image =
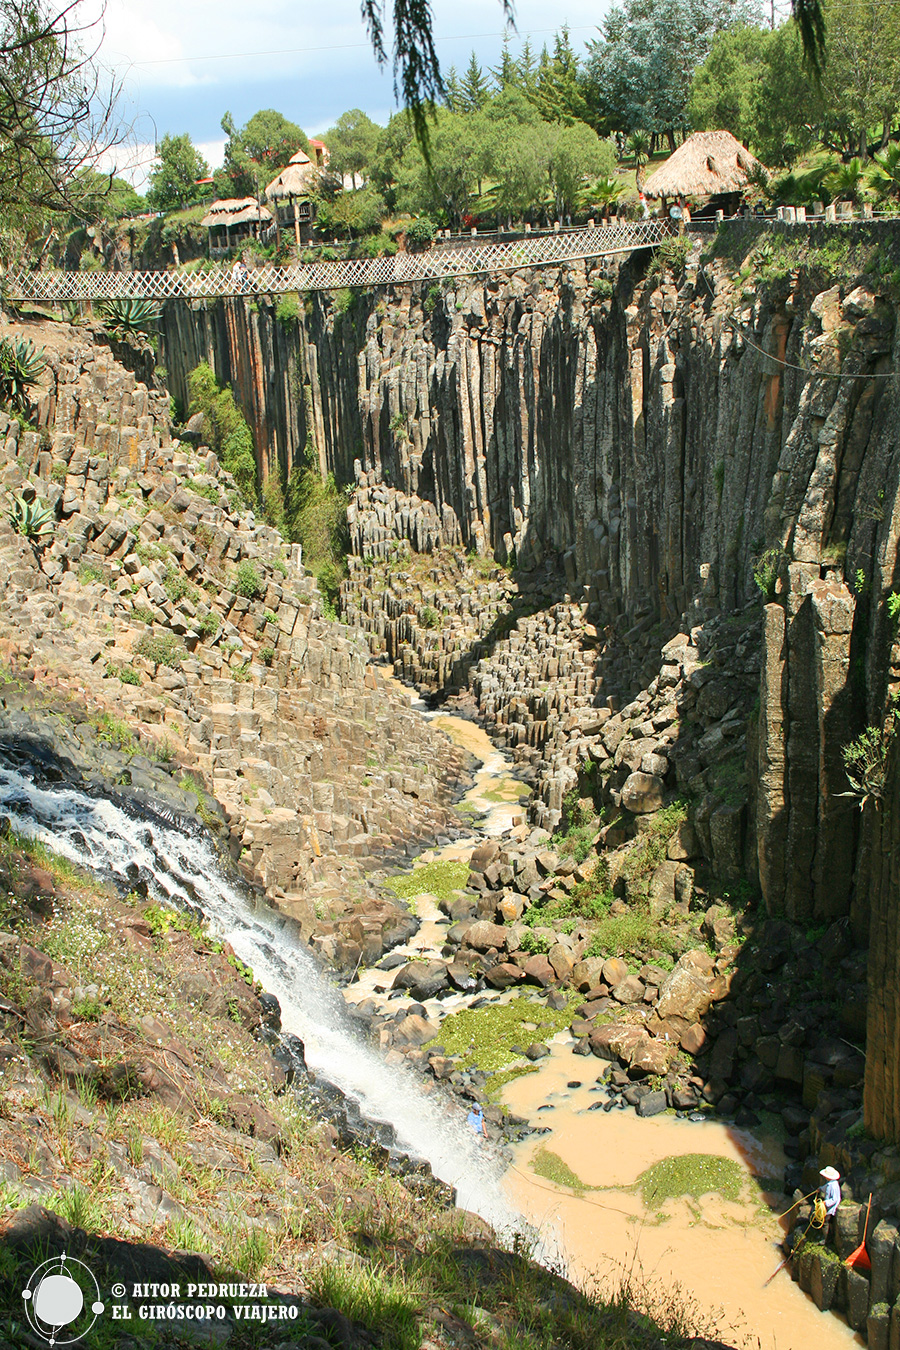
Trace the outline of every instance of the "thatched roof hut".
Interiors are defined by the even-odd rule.
[[[227,226],[229,229],[237,225],[258,223],[269,224],[272,220],[271,212],[264,206],[259,205],[254,197],[247,197],[242,199],[220,199],[212,203],[208,212],[201,222],[201,226],[212,229]]]
[[[767,171],[730,132],[723,130],[695,132],[646,180],[643,190],[646,196],[653,198],[688,196],[695,197],[740,192],[746,187],[755,169]]]
[[[266,199],[275,201],[297,197],[308,197],[312,191],[318,176],[318,168],[301,148],[294,154],[286,167],[265,188]]]

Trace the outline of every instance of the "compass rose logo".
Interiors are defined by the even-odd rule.
[[[26,1318],[32,1330],[50,1347],[73,1345],[85,1337],[104,1308],[97,1280],[88,1266],[64,1252],[59,1256],[48,1259],[33,1271],[22,1293]]]

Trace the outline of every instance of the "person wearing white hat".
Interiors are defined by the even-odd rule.
[[[833,1218],[841,1202],[840,1175],[835,1168],[828,1166],[821,1169],[819,1174],[823,1181],[819,1188],[819,1195],[825,1208],[825,1222],[822,1233],[822,1240],[826,1242]]]

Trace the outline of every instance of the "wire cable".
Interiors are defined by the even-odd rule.
[[[722,318],[723,324],[728,324],[740,334],[747,346],[756,351],[785,369],[794,370],[807,376],[841,380],[893,379],[897,377],[898,371],[859,373],[847,373],[840,371],[833,372],[814,369],[789,362],[768,352],[748,337],[746,329],[734,316],[737,311],[733,310]],[[709,291],[712,298],[717,298],[705,273],[702,269],[700,274]]]

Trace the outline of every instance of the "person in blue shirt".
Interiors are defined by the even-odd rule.
[[[841,1202],[840,1173],[834,1168],[829,1166],[820,1170],[820,1175],[822,1182],[818,1189],[818,1193],[825,1206],[826,1221],[822,1231],[822,1240],[826,1242],[834,1216]]]
[[[486,1131],[483,1114],[483,1110],[479,1104],[475,1103],[471,1108],[467,1117],[467,1123],[478,1136],[486,1137]]]

